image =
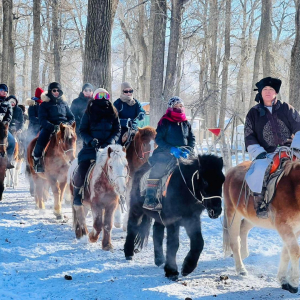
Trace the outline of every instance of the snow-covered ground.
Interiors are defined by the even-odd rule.
[[[52,213],[53,200],[46,202],[46,210],[43,215],[34,209],[34,202],[28,192],[28,185],[23,175],[20,175],[21,183],[15,190],[7,189],[4,195],[4,199],[0,204],[0,299],[123,299],[215,299],[300,299],[300,294],[292,294],[281,289],[276,280],[277,267],[280,259],[281,241],[276,232],[259,229],[253,229],[250,233],[249,240],[250,256],[244,261],[250,276],[240,277],[235,275],[233,258],[223,258],[222,247],[222,227],[220,219],[211,220],[205,213],[202,217],[202,231],[204,236],[205,244],[198,266],[192,274],[186,277],[180,277],[179,282],[172,282],[164,277],[163,269],[155,266],[153,260],[153,242],[150,236],[148,247],[136,255],[134,261],[129,262],[124,259],[123,246],[126,234],[120,229],[114,228],[112,233],[114,249],[113,253],[101,250],[101,243],[91,244],[81,243],[76,240],[72,231],[71,210],[66,204],[63,208],[65,217],[64,221],[57,221]],[[189,240],[182,228],[180,236],[180,248],[178,253],[177,260],[180,270],[184,257],[189,249]],[[222,275],[228,276],[228,280],[219,280]],[[66,280],[65,275],[71,275],[73,280]],[[88,219],[89,230],[91,227],[91,215]]]

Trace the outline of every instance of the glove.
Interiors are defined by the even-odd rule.
[[[57,133],[60,129],[60,125],[54,125],[54,128],[53,133]]]
[[[96,148],[98,146],[99,142],[95,137],[90,143],[93,148]]]
[[[290,147],[292,142],[292,139],[288,139],[284,142],[284,146]]]
[[[187,159],[190,153],[190,151],[186,149],[182,149],[181,152],[181,157],[185,158],[186,159]]]
[[[256,158],[257,159],[265,159],[267,157],[267,153],[265,152],[263,152],[259,154]]]
[[[181,149],[180,149],[176,147],[171,147],[170,152],[175,158],[179,159],[182,153]]]
[[[144,119],[145,113],[140,113],[138,117],[138,121],[139,119],[140,121]]]

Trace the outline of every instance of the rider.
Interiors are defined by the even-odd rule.
[[[9,129],[11,133],[18,132],[18,133],[22,132],[24,124],[24,117],[22,109],[18,106],[18,102],[17,98],[13,95],[10,95],[7,99],[10,103],[12,107],[13,111],[12,119],[10,123]]]
[[[122,144],[122,139],[123,135],[127,132],[128,128],[126,127],[128,119],[134,120],[138,117],[139,121],[144,119],[145,111],[142,107],[140,103],[137,99],[133,98],[133,93],[134,91],[130,83],[124,81],[121,85],[121,93],[120,98],[117,99],[114,103],[119,115],[121,126],[121,133],[119,141],[119,144]],[[137,121],[136,119],[133,123],[133,128],[137,128]]]
[[[273,158],[276,148],[282,146],[287,145],[296,150],[300,148],[300,116],[296,110],[290,105],[277,99],[281,84],[281,80],[276,78],[266,77],[255,84],[258,92],[255,99],[259,104],[251,108],[246,117],[244,133],[247,150],[254,161],[246,175],[246,180],[250,189],[254,195],[254,204],[256,211],[258,217],[264,218],[268,217],[268,206],[264,199],[266,189],[265,182],[265,173]],[[293,141],[291,140],[294,134]]]
[[[143,207],[149,210],[157,210],[161,209],[161,205],[156,197],[158,185],[160,180],[164,175],[168,165],[175,162],[174,157],[178,158],[182,157],[187,158],[190,151],[192,151],[195,145],[195,137],[192,131],[191,125],[187,120],[184,109],[184,104],[181,98],[174,96],[168,102],[168,109],[159,122],[156,131],[157,133],[155,141],[158,146],[154,151],[152,156],[149,160],[149,164],[152,166],[147,184],[147,188],[145,200]],[[183,148],[185,146],[191,148],[188,150]]]
[[[61,123],[69,125],[72,125],[75,120],[73,115],[63,95],[63,92],[60,84],[56,82],[51,82],[48,87],[48,91],[43,93],[41,97],[43,101],[41,104],[40,103],[38,116],[41,126],[41,130],[34,149],[34,166],[37,173],[44,172],[44,165],[42,155],[45,147],[50,139],[51,135],[55,134],[59,131]]]
[[[74,189],[73,193],[74,197],[73,205],[76,207],[82,206],[82,196],[80,192],[81,188],[83,187],[86,174],[93,160],[96,160],[96,153],[97,149],[107,147],[108,145],[117,143],[120,136],[121,129],[117,111],[109,100],[111,95],[103,88],[98,88],[94,93],[94,97],[89,102],[86,110],[82,118],[79,131],[83,140],[83,147],[78,156],[78,163],[79,165],[73,179]]]
[[[81,150],[82,146],[82,140],[80,136],[79,129],[81,120],[84,113],[87,107],[88,102],[92,99],[93,95],[93,92],[94,88],[92,84],[88,83],[87,83],[83,85],[82,90],[77,98],[73,100],[70,108],[75,118],[76,125],[77,143],[77,150]]]

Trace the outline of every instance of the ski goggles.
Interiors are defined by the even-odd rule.
[[[104,99],[108,100],[110,99],[110,95],[108,93],[104,92],[101,92],[97,93],[94,97],[95,100],[99,99],[97,100]]]

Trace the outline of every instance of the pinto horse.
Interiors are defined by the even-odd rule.
[[[128,216],[128,212],[130,205],[130,193],[132,185],[132,179],[135,173],[144,163],[148,161],[149,158],[152,154],[154,150],[155,145],[156,129],[150,126],[146,126],[142,128],[139,128],[128,148],[126,151],[126,156],[128,163],[130,171],[130,175],[128,184],[126,192],[126,202],[127,210],[123,219],[123,230],[126,231],[127,229]],[[120,205],[116,208],[114,223],[115,227],[120,228],[121,226],[121,210]]]
[[[51,137],[49,144],[44,157],[45,171],[44,173],[36,173],[34,170],[32,153],[36,143],[37,138],[31,141],[27,150],[27,160],[30,167],[30,173],[31,173],[35,188],[34,195],[37,209],[45,209],[44,200],[47,191],[45,190],[50,184],[54,197],[54,214],[58,219],[62,219],[61,204],[67,182],[67,175],[70,164],[70,162],[74,160],[76,151],[76,141],[75,122],[72,126],[61,123],[59,131]]]
[[[300,165],[300,161],[286,161],[284,168],[284,175],[278,184],[275,195],[269,207],[270,211],[268,219],[263,219],[257,218],[253,202],[252,196],[245,200],[245,192],[243,186],[243,179],[252,162],[247,161],[229,170],[224,185],[224,211],[223,248],[226,256],[230,256],[232,250],[235,263],[236,272],[240,275],[247,275],[247,271],[242,261],[249,255],[247,240],[248,233],[254,227],[261,227],[269,229],[276,229],[283,241],[283,245],[278,273],[278,279],[283,289],[290,291],[292,293],[298,292],[299,278],[299,265],[300,249],[297,240],[300,234]],[[289,271],[288,269],[289,261],[291,263]]]
[[[89,238],[90,242],[96,242],[103,228],[102,249],[108,251],[112,250],[113,246],[111,243],[111,231],[113,223],[113,218],[114,212],[118,204],[119,195],[125,193],[129,174],[128,164],[124,150],[121,145],[111,145],[98,152],[94,167],[89,176],[88,183],[84,190],[83,205],[75,208],[73,207],[73,225],[75,232],[76,238],[80,239],[88,234],[85,218],[86,220],[87,209],[83,208],[91,208],[93,217],[93,229],[89,234]],[[71,193],[73,190],[72,183],[70,187]],[[71,168],[74,168],[75,160]]]
[[[201,231],[200,216],[205,208],[208,212],[209,217],[215,219],[222,213],[221,201],[222,185],[224,181],[224,176],[222,172],[223,164],[223,159],[212,155],[205,155],[184,161],[180,160],[170,178],[165,197],[162,202],[163,207],[161,212],[150,211],[142,208],[144,198],[140,194],[140,179],[150,167],[148,164],[143,165],[135,175],[131,192],[131,203],[129,215],[127,235],[124,250],[125,256],[127,260],[132,260],[136,246],[142,248],[148,237],[152,218],[156,219],[153,229],[153,236],[155,260],[155,265],[160,266],[165,262],[164,270],[165,276],[173,280],[177,279],[179,274],[177,270],[176,258],[176,254],[179,247],[179,230],[180,226],[184,227],[190,239],[190,250],[184,261],[181,272],[183,276],[190,274],[196,267],[204,245],[204,242]],[[163,252],[163,239],[165,226],[167,229],[167,248],[166,263]]]
[[[4,185],[4,181],[6,173],[7,161],[7,157],[6,153],[8,144],[7,136],[8,138],[8,129],[9,125],[5,123],[5,124],[2,122],[0,122],[0,201],[2,201],[3,197]]]

